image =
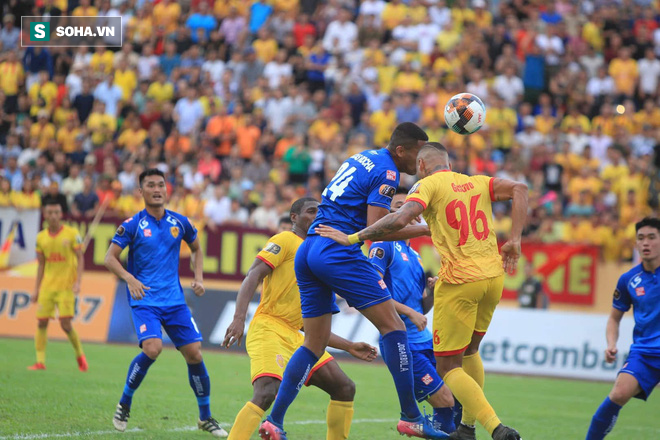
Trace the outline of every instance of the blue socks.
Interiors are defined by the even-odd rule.
[[[318,361],[318,357],[310,350],[304,346],[300,346],[291,357],[285,369],[280,387],[270,415],[268,416],[268,420],[281,429],[283,429],[283,419],[288,408],[291,404],[306,381],[312,368]]]
[[[410,419],[416,419],[422,415],[417,404],[414,393],[414,382],[412,366],[412,355],[409,347],[407,335],[406,331],[392,331],[382,336],[382,356],[393,378],[401,406],[402,415]]]
[[[188,364],[189,383],[197,398],[199,409],[199,417],[201,421],[211,418],[210,403],[210,379],[207,370],[203,361],[201,363],[195,364]]]
[[[463,408],[461,403],[454,396],[455,404],[453,408],[453,419],[454,425],[456,429],[460,426],[462,420]]]
[[[454,407],[446,407],[442,408],[433,408],[433,421],[435,427],[440,427],[440,429],[446,433],[451,433],[455,431],[456,427],[454,423]]]
[[[136,389],[137,389],[144,378],[149,368],[155,361],[150,358],[142,352],[134,358],[129,367],[126,382],[123,393],[120,400],[120,404],[129,406],[130,407],[132,403],[132,397]]]
[[[602,440],[613,428],[616,422],[621,406],[611,401],[609,397],[607,397],[600,406],[594,415],[585,440]]]

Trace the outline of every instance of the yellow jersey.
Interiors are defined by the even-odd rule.
[[[44,276],[41,285],[40,293],[63,292],[71,292],[77,277],[77,267],[78,263],[77,252],[82,247],[82,240],[80,234],[75,228],[63,225],[57,233],[53,235],[46,228],[38,233],[36,241],[36,249],[38,253],[44,256],[45,260]]]
[[[415,184],[407,197],[407,201],[416,201],[424,207],[423,216],[430,229],[433,244],[442,258],[442,265],[438,274],[440,281],[451,284],[463,284],[493,278],[503,274],[502,260],[498,248],[495,230],[492,218],[493,178],[485,176],[469,176],[447,170],[443,170],[426,177]]]
[[[277,318],[298,331],[303,326],[300,295],[295,275],[294,260],[298,248],[304,240],[291,231],[285,231],[270,238],[266,246],[260,251],[256,257],[274,270],[264,279],[261,300],[254,316],[255,318],[261,314]]]

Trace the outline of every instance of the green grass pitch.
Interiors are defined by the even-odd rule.
[[[88,344],[84,346],[90,367],[89,373],[79,373],[70,345],[64,342],[50,342],[47,351],[47,371],[29,372],[25,367],[34,362],[33,341],[0,338],[0,439],[90,438],[163,439],[211,438],[209,434],[194,430],[197,418],[196,401],[189,386],[184,360],[173,348],[166,348],[135,395],[128,432],[121,434],[113,431],[111,417],[122,390],[129,361],[138,353],[138,347]],[[611,384],[495,375],[486,375],[486,394],[504,422],[518,428],[525,440],[579,440],[584,438],[592,414],[610,389]],[[398,412],[397,398],[386,368],[381,364],[370,365],[344,362],[343,366],[357,386],[354,422],[350,439],[400,439],[394,428]],[[228,425],[251,394],[248,357],[209,351],[204,354],[212,383],[211,403],[214,417]],[[323,440],[325,436],[325,412],[328,400],[321,390],[310,388],[303,390],[288,412],[286,428],[292,440]],[[655,395],[646,403],[634,400],[622,412],[617,425],[607,440],[660,440],[660,396]],[[483,430],[478,433],[479,440],[490,438]]]

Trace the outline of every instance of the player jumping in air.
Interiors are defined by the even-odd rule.
[[[413,123],[402,123],[394,130],[387,148],[367,151],[353,156],[345,161],[324,191],[318,215],[310,227],[307,238],[300,246],[295,258],[295,271],[300,293],[305,336],[303,346],[297,349],[287,364],[273,408],[260,430],[263,439],[272,440],[286,439],[283,427],[284,416],[313,367],[324,354],[331,336],[332,314],[339,312],[335,299],[335,293],[341,295],[349,305],[356,308],[376,326],[382,336],[382,356],[392,374],[401,406],[401,419],[396,427],[400,433],[426,438],[447,438],[446,434],[434,429],[432,423],[421,414],[415,398],[411,355],[405,326],[395,309],[393,300],[385,283],[364,255],[357,243],[347,248],[317,234],[314,229],[321,224],[327,224],[346,232],[358,230],[375,222],[389,212],[391,201],[399,182],[399,171],[414,175],[417,153],[428,138],[425,132]],[[428,234],[428,229],[423,226],[411,226],[387,238],[394,240],[405,239]]]
[[[416,400],[420,402],[427,401],[433,408],[433,419],[435,428],[448,433],[455,431],[454,416],[455,401],[451,392],[438,375],[433,354],[432,334],[427,328],[427,319],[425,315],[433,307],[433,294],[424,297],[427,283],[420,256],[410,245],[410,240],[402,240],[394,242],[376,242],[372,244],[369,253],[369,260],[383,278],[391,292],[396,310],[406,325],[412,359]],[[395,212],[405,203],[406,193],[398,189],[392,201],[391,211]],[[430,290],[435,283],[435,279],[428,279]]]
[[[645,218],[635,225],[637,234],[636,245],[642,262],[621,276],[614,291],[613,306],[606,329],[607,348],[605,352],[606,361],[610,363],[615,361],[618,353],[617,344],[620,323],[623,316],[632,306],[635,324],[633,335],[633,341],[628,358],[619,373],[612,390],[594,414],[586,438],[588,440],[601,440],[614,428],[620,409],[633,397],[646,400],[660,381],[660,308],[657,304],[660,300],[660,285],[657,280],[660,275],[660,220],[656,218]]]
[[[519,257],[521,234],[527,216],[528,192],[526,185],[508,180],[483,176],[469,176],[452,172],[447,151],[442,145],[436,142],[429,142],[420,150],[417,160],[418,176],[422,179],[413,186],[405,204],[396,212],[389,215],[369,227],[349,236],[325,224],[317,228],[318,233],[346,245],[365,240],[382,240],[403,228],[422,213],[429,226],[433,242],[442,259],[434,296],[433,340],[438,372],[455,396],[463,405],[463,421],[456,431],[449,436],[453,439],[468,440],[475,439],[475,420],[479,421],[495,440],[517,440],[521,438],[515,430],[502,424],[483,393],[484,371],[478,349],[502,294],[504,271],[514,272]],[[492,222],[492,201],[513,200],[511,239],[502,246],[500,257]]]
[[[280,233],[270,238],[266,246],[257,256],[239,290],[234,320],[227,330],[223,345],[228,347],[236,342],[240,343],[243,334],[248,306],[258,286],[263,282],[261,301],[250,325],[246,345],[251,362],[251,375],[253,387],[253,397],[238,414],[229,435],[229,440],[249,440],[259,426],[265,411],[269,408],[278,392],[286,364],[295,350],[301,346],[304,338],[300,331],[303,324],[298,287],[296,283],[294,268],[294,257],[318,211],[319,202],[312,198],[302,198],[293,203],[290,212],[293,230]],[[342,440],[348,438],[353,409],[355,386],[326,351],[311,369],[305,384],[316,386],[329,394],[331,399],[327,411],[327,440]],[[376,359],[376,348],[364,343],[352,343],[333,334],[329,345],[346,351],[358,358],[368,361]]]
[[[32,300],[38,304],[37,316],[38,322],[37,332],[35,336],[36,363],[27,369],[32,370],[45,370],[45,353],[47,341],[47,327],[50,318],[54,318],[55,307],[57,306],[61,328],[67,335],[74,349],[80,371],[86,372],[88,367],[78,335],[71,323],[74,314],[75,298],[80,292],[81,279],[84,268],[84,261],[82,253],[82,241],[77,229],[61,224],[62,214],[61,205],[57,202],[46,202],[43,211],[48,227],[38,234],[36,241],[38,268],[35,291]]]
[[[203,255],[195,228],[186,217],[164,208],[167,194],[164,174],[155,168],[143,172],[139,177],[139,185],[146,208],[124,222],[116,231],[105,258],[105,267],[127,283],[127,293],[136,332],[142,352],[134,358],[129,367],[125,387],[113,419],[115,429],[125,431],[130,413],[133,394],[162,350],[162,326],[187,363],[190,384],[197,398],[199,409],[198,427],[217,437],[226,437],[227,433],[210,414],[210,380],[201,353],[202,337],[186,304],[178,275],[181,240],[186,241],[192,253],[191,258],[194,271],[194,280],[190,285],[197,296],[203,295],[205,291],[203,284]],[[122,267],[119,257],[125,246],[129,246],[127,270]]]

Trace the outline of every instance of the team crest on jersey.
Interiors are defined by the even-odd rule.
[[[395,195],[396,191],[395,187],[388,185],[384,184],[380,186],[379,192],[380,194],[386,197],[391,198]]]
[[[119,236],[123,236],[125,232],[125,230],[124,226],[119,226],[116,232],[117,235]]]
[[[170,228],[171,235],[175,238],[177,238],[179,234],[179,228],[176,226],[174,226]]]
[[[391,170],[387,170],[386,173],[386,179],[389,180],[396,181],[397,176],[396,171]]]
[[[149,229],[144,229],[144,231],[143,232],[145,237],[151,237],[152,235],[152,231]]]
[[[281,354],[277,354],[279,355],[276,355],[276,362],[280,368],[284,369],[286,365],[284,358]]]
[[[427,374],[421,379],[424,384],[428,386],[430,384],[434,381],[433,376],[432,378],[430,374]]]
[[[146,332],[147,329],[146,324],[142,324],[139,329],[141,334],[145,332]]]
[[[421,183],[422,182],[416,182],[409,191],[408,194],[409,195],[420,192],[419,191],[419,187]]]
[[[281,251],[281,246],[278,245],[274,243],[268,243],[264,249],[265,252],[268,252],[273,254],[276,255]]]
[[[617,289],[615,289],[613,296],[613,297],[615,300],[619,300],[621,296],[621,294],[619,290]]]
[[[645,295],[645,289],[643,286],[635,289],[636,294],[637,296],[641,296]]]
[[[371,259],[375,257],[381,259],[384,257],[384,249],[379,247],[375,247],[370,250],[369,258]]]
[[[382,279],[378,281],[378,283],[381,288],[382,289],[386,289],[387,287],[386,283],[382,280]]]

